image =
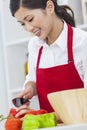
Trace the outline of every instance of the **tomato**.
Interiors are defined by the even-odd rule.
[[[14,117],[15,117],[17,113],[16,109],[12,108],[11,108],[9,112],[9,116]]]
[[[9,116],[14,117],[15,117],[18,112],[18,111],[15,110],[17,109],[11,108],[9,112]],[[24,114],[23,114],[18,117],[18,118],[22,118],[26,115]]]
[[[34,110],[27,112],[26,113],[19,116],[18,118],[23,118],[26,114],[39,115],[43,114],[48,113],[47,110],[41,109],[39,110]],[[19,112],[15,110],[17,109],[11,108],[9,112],[9,116],[14,117],[16,117],[16,114]]]
[[[39,109],[41,110],[34,110],[27,112],[26,113],[26,114],[39,115],[43,114],[48,113],[47,110],[43,109]]]
[[[12,118],[8,118],[5,123],[4,128],[5,126],[5,130],[21,130],[22,126],[22,121],[21,120],[17,118],[11,117]]]

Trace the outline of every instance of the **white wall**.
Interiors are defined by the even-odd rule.
[[[66,4],[64,5],[69,5],[72,9],[74,13],[75,17],[76,24],[78,25],[83,24],[82,10],[81,1],[82,0],[58,0],[58,4],[64,4],[62,5]]]
[[[3,22],[4,26],[4,28],[5,40],[7,41],[7,45],[9,42],[12,42],[16,40],[21,40],[19,39],[28,37],[29,33],[24,30],[20,23],[18,23],[16,18],[11,15],[13,14],[11,14],[9,6],[10,2],[9,1],[11,0],[0,0],[4,2],[2,2],[3,4],[3,9],[4,13],[3,11],[3,16],[4,22],[3,20],[4,24]]]
[[[77,25],[79,25],[83,23],[82,11],[81,0],[68,0],[69,2],[70,7],[73,9],[75,17],[75,22],[76,20]]]
[[[4,67],[5,69],[4,64],[4,56],[3,43],[2,35],[1,26],[1,14],[0,16],[0,114],[6,114],[7,110],[6,111],[7,102],[6,89],[6,81],[5,74],[5,70]]]

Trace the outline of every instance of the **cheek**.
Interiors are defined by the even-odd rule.
[[[27,30],[26,26],[23,26],[23,29],[27,31]]]
[[[41,27],[44,23],[42,18],[39,18],[35,19],[36,20],[32,23],[37,27]]]
[[[52,25],[52,21],[48,20],[45,20],[44,23],[42,20],[41,24],[43,22],[43,26],[42,26],[44,31],[47,33],[49,33],[51,31],[53,23]]]
[[[41,14],[37,15],[34,20],[32,24],[36,26],[36,27],[43,28],[43,26],[47,24],[46,17],[42,12]]]

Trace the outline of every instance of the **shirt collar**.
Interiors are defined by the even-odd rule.
[[[65,50],[67,46],[67,34],[68,30],[67,25],[64,21],[64,26],[63,30],[60,35],[55,42],[56,46],[57,44],[61,49]]]

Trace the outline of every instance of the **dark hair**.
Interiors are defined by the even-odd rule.
[[[10,9],[13,16],[14,16],[15,12],[21,7],[23,7],[31,9],[35,9],[39,8],[44,9],[46,8],[46,4],[48,0],[10,0]],[[75,25],[74,14],[72,10],[69,6],[63,5],[61,5],[61,6],[57,4],[57,0],[52,0],[54,4],[55,8],[55,11],[56,15],[62,19],[64,19],[69,25],[70,23],[70,25],[75,27]]]

